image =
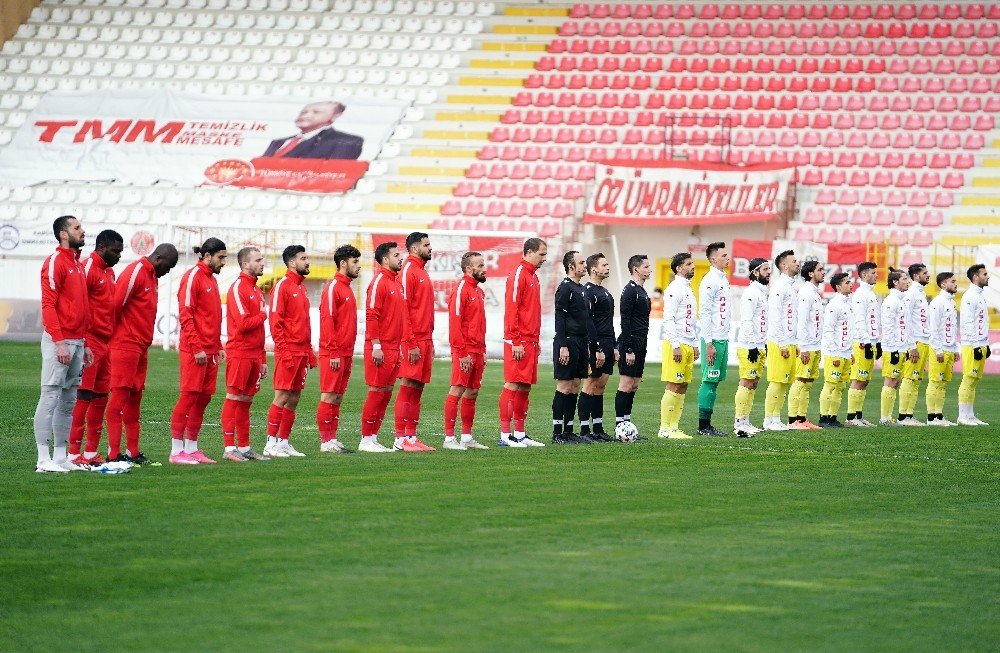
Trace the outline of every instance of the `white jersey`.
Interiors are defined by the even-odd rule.
[[[951,352],[958,352],[958,315],[953,294],[942,290],[929,304],[928,312],[929,318],[929,345],[936,352],[946,351]]]
[[[881,317],[880,321],[883,350],[890,352],[900,352],[907,351],[909,343],[908,328],[908,318],[903,293],[897,289],[891,289],[881,308]]]
[[[800,351],[811,352],[820,350],[823,336],[823,306],[818,286],[807,281],[798,290],[798,305],[796,309],[797,324],[796,328],[797,342]]]
[[[750,285],[745,289],[740,302],[740,323],[736,343],[738,348],[749,349],[763,349],[767,342],[768,323],[767,306],[767,287],[755,281],[751,281]]]
[[[961,302],[960,321],[960,337],[961,345],[975,347],[989,346],[989,328],[988,307],[982,288],[971,284],[964,294]]]
[[[854,331],[853,336],[853,341],[863,344],[874,344],[880,341],[880,317],[879,304],[872,285],[859,280],[859,287],[851,294],[851,307]]]
[[[699,328],[700,336],[705,340],[728,340],[730,335],[732,306],[730,286],[726,273],[712,266],[702,279],[699,289]]]
[[[784,274],[779,274],[772,278],[770,291],[768,297],[768,325],[767,340],[783,347],[795,344],[796,340],[796,296],[792,278]]]
[[[698,333],[696,301],[689,279],[678,275],[664,291],[664,314],[661,329],[661,340],[669,341],[674,348],[683,343],[694,347],[698,346]]]
[[[908,321],[908,334],[910,338],[908,348],[912,349],[916,342],[928,343],[930,336],[928,317],[928,303],[925,286],[915,281],[904,294],[904,300]]]
[[[850,301],[847,296],[836,292],[825,308],[823,319],[822,355],[827,356],[846,358],[851,357],[852,341],[852,317],[850,307]]]

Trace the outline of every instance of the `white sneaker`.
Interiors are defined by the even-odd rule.
[[[670,437],[671,430],[667,428],[660,428],[657,433],[658,438],[667,439]]]
[[[990,425],[986,422],[976,417],[974,415],[972,419],[976,421],[979,426],[987,426]]]
[[[906,426],[911,426],[922,427],[927,425],[911,416],[904,419],[898,422],[899,425]]]
[[[262,453],[266,456],[277,458],[285,458],[290,457],[290,454],[285,451],[280,445],[280,440],[278,443],[270,444],[266,444]]]
[[[898,422],[892,418],[881,418],[879,422],[880,426],[894,426],[898,424]]]
[[[945,419],[941,418],[941,419],[928,420],[927,424],[928,426],[943,427],[948,427],[955,426],[955,423],[949,421]]]
[[[379,443],[376,439],[368,440],[362,439],[358,447],[358,452],[381,453],[390,453],[394,450],[385,447]]]
[[[463,451],[467,451],[467,446],[463,443],[456,439],[452,438],[450,439],[445,439],[443,445],[443,449],[452,450]]]
[[[460,442],[466,449],[471,450],[488,450],[489,447],[480,443],[474,439],[470,440]]]
[[[871,422],[866,419],[862,418],[859,418],[860,425],[866,427],[874,427],[875,425]]]
[[[46,460],[46,461],[36,464],[36,472],[41,473],[68,473],[72,470],[66,468],[51,460]]]
[[[60,460],[55,460],[53,461],[55,464],[60,466],[67,471],[71,472],[76,471],[86,471],[84,467],[75,465],[68,458]]]
[[[346,449],[342,443],[336,439],[321,443],[321,452],[328,453],[342,453],[346,451]]]
[[[744,423],[744,427],[750,434],[755,434],[759,433],[763,431],[763,429],[755,426],[748,420]]]
[[[498,446],[502,447],[521,448],[526,448],[529,446],[522,440],[517,439],[512,436],[508,438],[503,438],[502,436],[498,442]]]
[[[762,426],[764,431],[785,431],[789,430],[789,426],[781,422],[780,418],[766,418]]]
[[[957,421],[957,425],[970,426],[979,426],[980,422],[974,418],[963,417],[959,417]]]
[[[528,447],[544,447],[545,445],[544,443],[534,440],[529,437],[525,436],[519,441]]]
[[[278,447],[290,457],[305,457],[305,454],[296,450],[290,443],[288,440],[279,440]]]

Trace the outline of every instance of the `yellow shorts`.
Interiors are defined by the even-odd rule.
[[[924,379],[927,368],[928,360],[928,356],[930,349],[928,343],[918,342],[916,346],[918,353],[918,360],[915,362],[910,362],[908,356],[903,366],[902,373],[902,378],[919,382]]]
[[[851,372],[850,379],[853,381],[860,381],[867,382],[871,380],[875,360],[873,350],[873,357],[869,359],[865,357],[865,353],[861,343],[854,343],[852,350],[853,359],[851,367]],[[874,343],[871,347],[875,348]]]
[[[898,362],[894,364],[891,361],[892,352],[883,352],[882,363],[882,377],[885,379],[901,379],[905,363],[908,359],[908,351],[899,352]]]
[[[938,362],[936,353],[932,351],[929,355],[929,368],[928,377],[930,381],[943,382],[947,382],[952,379],[955,356],[955,352],[942,351],[944,358],[943,362]]]
[[[969,346],[961,346],[961,355],[963,376],[972,378],[981,379],[984,373],[986,359],[979,360],[975,360],[974,355],[974,348]]]
[[[755,362],[750,362],[749,357],[749,350],[744,348],[737,348],[737,354],[739,365],[739,378],[749,380],[757,380],[761,378],[763,373],[765,361],[765,356],[762,351]]]
[[[662,342],[662,357],[661,380],[671,383],[690,383],[693,377],[693,369],[695,348],[686,344],[680,344],[681,354],[681,362],[676,362],[673,358],[673,346],[667,341]]]
[[[824,381],[830,383],[838,383],[845,382],[849,379],[851,371],[851,362],[850,358],[845,357],[823,356],[824,376]]]
[[[767,354],[766,361],[768,382],[789,383],[792,381],[792,377],[798,355],[798,350],[797,346],[793,344],[785,347],[789,353],[788,358],[782,357],[779,346],[776,343],[768,341],[767,346]]]
[[[818,377],[821,355],[819,351],[809,352],[809,362],[803,363],[801,359],[801,351],[796,358],[794,376],[797,380],[798,378],[814,380]]]

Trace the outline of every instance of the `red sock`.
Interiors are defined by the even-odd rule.
[[[447,394],[444,408],[444,426],[446,436],[453,437],[455,434],[455,426],[458,415],[458,411],[459,397],[455,395]]]
[[[278,433],[278,438],[281,440],[288,440],[290,435],[291,430],[295,420],[296,414],[293,410],[286,408],[283,411]]]
[[[529,396],[529,392],[517,391],[513,393],[513,412],[514,430],[521,433],[525,433],[525,423],[528,410]]]
[[[407,385],[401,385],[399,389],[394,407],[394,413],[395,431],[396,437],[403,437],[406,432],[406,427],[409,415],[411,395],[412,388]]]
[[[337,436],[339,428],[339,418],[341,405],[339,404],[331,404],[331,410],[330,414],[331,422],[331,439],[337,439]]]
[[[499,407],[500,429],[502,433],[511,433],[511,424],[513,413],[513,405],[514,392],[505,387],[500,392],[499,403]]]
[[[90,403],[86,418],[86,444],[84,448],[84,452],[97,452],[100,441],[105,413],[108,402],[107,395],[94,398]]]
[[[321,440],[324,443],[335,438],[335,432],[332,427],[333,423],[333,412],[334,404],[322,401],[318,401],[316,416],[318,429],[320,434]]]
[[[282,415],[285,409],[272,403],[269,409],[267,419],[267,437],[277,437],[279,429],[282,419]]]
[[[384,392],[379,393],[377,409],[376,415],[377,419],[374,432],[377,434],[380,429],[384,419],[389,402],[390,403],[392,396],[392,391]]]
[[[238,409],[237,404],[242,403],[232,399],[226,398],[223,402],[221,413],[221,424],[224,444],[225,448],[235,446],[236,416]]]
[[[236,401],[235,425],[238,447],[250,447],[250,433],[251,423],[250,419],[251,411],[251,402]]]
[[[140,451],[140,408],[142,395],[142,391],[132,390],[129,394],[123,413],[124,428],[126,433],[126,438],[127,450],[130,456],[135,457],[139,455]]]
[[[189,412],[185,430],[185,436],[188,440],[197,441],[203,424],[205,411],[212,398],[212,394],[206,392],[196,393],[195,401]]]
[[[381,392],[377,392],[373,390],[369,390],[364,401],[361,413],[361,436],[372,436],[377,435],[376,423],[380,422],[378,415],[378,407],[381,401]]]
[[[462,399],[461,408],[462,434],[471,434],[476,412],[476,399],[467,397]]]
[[[71,457],[81,454],[80,450],[84,437],[85,419],[90,406],[91,401],[83,399],[78,397],[74,407],[69,435],[68,449],[68,453]]]
[[[408,436],[416,436],[418,427],[421,409],[421,400],[423,388],[410,387],[410,399],[405,428],[405,434]]]
[[[178,399],[172,412],[170,426],[171,436],[174,440],[183,438],[188,421],[188,417],[198,399],[200,393],[188,391],[182,391]]]
[[[131,395],[130,388],[114,388],[111,393],[107,409],[108,451],[109,459],[118,458],[121,454],[121,441],[124,411]]]

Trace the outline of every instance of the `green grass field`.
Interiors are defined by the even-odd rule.
[[[0,650],[630,651],[707,650],[778,651],[996,650],[1000,643],[1000,507],[998,379],[981,384],[976,413],[996,425],[986,428],[852,430],[766,434],[751,440],[701,438],[681,443],[665,441],[520,450],[348,456],[319,454],[313,415],[318,392],[311,376],[292,441],[309,457],[240,465],[143,468],[122,476],[35,474],[31,419],[37,399],[39,357],[37,345],[1,344],[0,393],[6,406],[0,422],[0,475],[4,526],[0,539]],[[166,422],[176,396],[176,356],[153,351],[144,409],[143,451],[165,463],[169,448]],[[495,443],[500,364],[489,365],[476,428],[482,442]],[[431,444],[440,444],[446,369],[442,363],[424,399],[423,433]],[[637,398],[636,422],[645,434],[655,436],[662,385],[655,364]],[[358,368],[342,414],[341,438],[354,446],[363,392]],[[534,391],[528,432],[547,435],[553,383],[546,380]],[[221,451],[218,397],[208,411],[202,447],[212,455]],[[731,426],[734,379],[721,389],[716,425]],[[268,391],[254,405],[254,441],[260,448]],[[696,411],[692,394],[681,425],[692,430]],[[950,387],[946,413],[954,420],[957,378]],[[868,392],[867,416],[877,416],[878,391]],[[614,415],[610,393],[605,414]]]

